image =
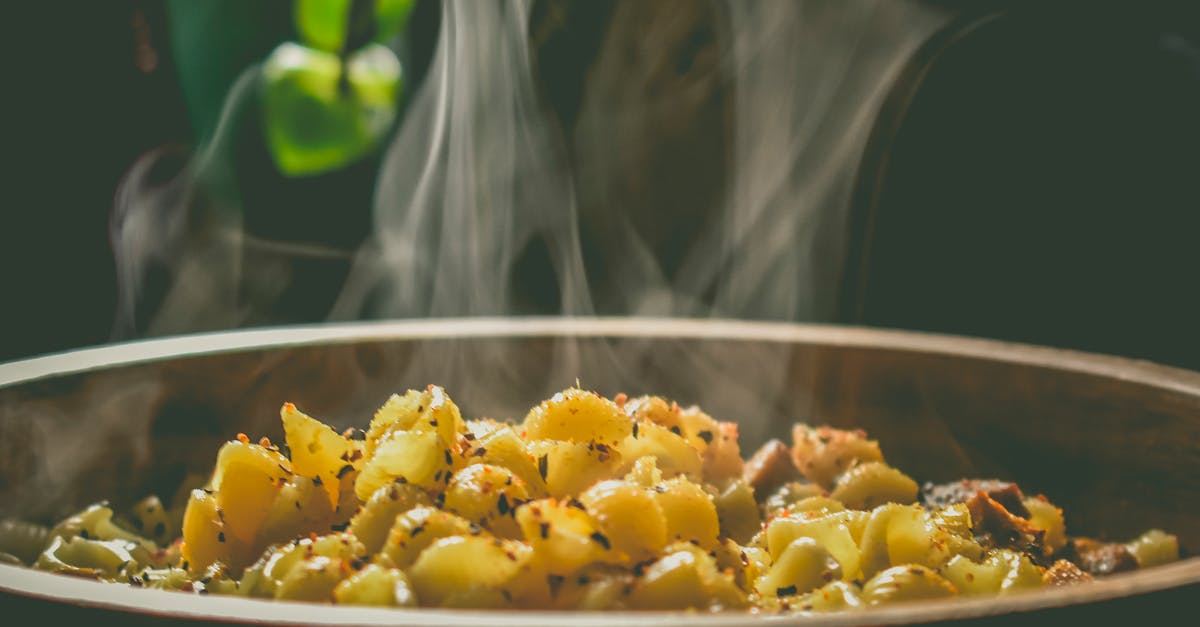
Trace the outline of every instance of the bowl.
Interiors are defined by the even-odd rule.
[[[1200,373],[1108,356],[958,337],[845,327],[722,320],[506,318],[356,323],[199,334],[93,348],[0,365],[0,515],[51,522],[99,499],[125,505],[148,493],[171,494],[188,472],[210,471],[219,444],[237,432],[279,438],[278,408],[285,400],[338,427],[362,426],[389,394],[433,383],[443,385],[467,415],[520,418],[529,406],[574,382],[603,393],[660,394],[740,424],[744,453],[773,436],[787,438],[794,420],[864,428],[879,440],[889,462],[921,481],[948,481],[963,477],[998,477],[1017,481],[1028,492],[1045,494],[1064,509],[1072,533],[1124,541],[1153,526],[1178,535],[1185,552],[1200,545]],[[764,620],[747,614],[499,612],[354,608],[198,595],[132,588],[0,565],[0,611],[54,621],[85,620],[126,624],[387,625],[743,625]],[[1200,589],[1200,558],[1186,558],[1178,563],[1099,579],[1092,584],[993,597],[905,603],[864,612],[771,618],[773,623],[812,625],[906,624],[949,621],[976,624],[1034,624],[1129,619],[1184,612]]]

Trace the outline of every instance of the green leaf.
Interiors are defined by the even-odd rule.
[[[387,43],[395,36],[406,31],[415,0],[377,0],[376,17],[377,23],[374,41],[381,43]]]
[[[381,45],[369,44],[349,57],[346,67],[347,75],[343,81],[341,63],[337,55],[290,43],[283,43],[270,56],[263,66],[263,86],[264,126],[268,148],[279,170],[286,175],[296,177],[314,175],[348,165],[375,149],[390,131],[397,109],[397,101],[402,85],[401,67],[393,52]]]
[[[351,8],[353,0],[296,0],[294,7],[294,21],[302,42],[310,47],[329,52],[340,52],[346,40]],[[406,30],[415,0],[374,0],[374,30],[373,41],[385,44],[398,34]]]
[[[351,0],[296,0],[293,15],[296,27],[303,43],[313,48],[335,53],[340,51],[345,40]]]

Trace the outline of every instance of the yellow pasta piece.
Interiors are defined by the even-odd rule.
[[[598,539],[599,532],[588,513],[580,507],[552,499],[546,499],[531,502],[517,509],[516,518],[526,540],[532,547],[536,558],[549,575],[566,575],[602,558],[607,548]]]
[[[397,431],[390,432],[378,442],[375,452],[367,460],[355,483],[355,491],[359,499],[366,500],[379,488],[394,481],[400,480],[423,487],[441,486],[451,469],[452,461],[450,450],[436,431]]]
[[[444,500],[445,509],[486,528],[493,533],[502,537],[515,538],[520,534],[513,514],[519,505],[530,499],[524,481],[505,468],[488,464],[473,464],[456,473],[446,490]]]
[[[799,537],[786,546],[774,561],[769,571],[755,582],[755,587],[759,594],[765,596],[792,596],[806,593],[834,580],[842,578],[842,569],[839,561],[834,558],[827,549],[810,537]]]
[[[650,558],[667,544],[667,532],[666,521],[661,508],[656,500],[647,490],[625,481],[613,480],[597,484],[581,495],[580,499],[598,530],[593,539],[605,549],[605,560],[632,563]]]
[[[1128,549],[1134,556],[1140,567],[1146,567],[1157,566],[1179,560],[1179,543],[1177,537],[1157,529],[1151,529],[1126,545]]]
[[[503,585],[518,573],[523,562],[529,559],[529,549],[520,543],[479,536],[452,536],[439,539],[425,549],[409,569],[408,574],[418,598],[425,603],[454,607],[494,607],[507,605],[500,591]]]
[[[714,500],[721,534],[741,543],[749,541],[761,528],[761,515],[752,489],[741,479],[731,482]]]
[[[338,604],[398,607],[413,607],[417,605],[417,599],[407,578],[401,570],[393,568],[387,568],[371,563],[337,584],[333,591],[334,598]]]
[[[398,431],[436,432],[446,448],[454,445],[465,427],[459,408],[441,387],[430,385],[424,390],[409,390],[403,396],[392,395],[376,413],[367,431],[364,451],[367,458],[371,458],[380,444],[392,433]]]
[[[407,569],[418,557],[423,550],[438,539],[457,535],[474,535],[491,536],[477,525],[459,516],[430,507],[421,506],[412,509],[402,514],[396,519],[380,552],[376,559],[382,565]]]
[[[280,411],[285,437],[290,453],[293,472],[315,480],[319,479],[320,485],[328,495],[331,508],[336,507],[339,501],[340,479],[348,472],[356,471],[361,465],[361,452],[355,442],[342,436],[323,423],[301,412],[291,403],[285,403]]]
[[[1062,510],[1043,498],[1035,497],[1027,497],[1022,503],[1030,513],[1029,522],[1032,526],[1045,532],[1044,539],[1046,557],[1055,554],[1065,547],[1067,539],[1064,516]]]
[[[501,426],[490,431],[478,439],[466,449],[470,462],[481,462],[505,468],[523,481],[530,498],[542,498],[548,495],[545,478],[541,475],[536,461],[524,442],[510,426]]]
[[[711,496],[698,485],[682,477],[661,482],[654,490],[654,497],[665,517],[667,537],[671,541],[694,541],[706,549],[713,549],[718,545],[719,523],[716,510]]]
[[[594,393],[575,388],[569,388],[533,408],[526,417],[522,426],[530,439],[552,439],[576,442],[594,442],[614,446],[632,432],[633,420],[613,402]]]
[[[537,440],[529,444],[529,452],[533,455],[540,473],[544,472],[548,492],[551,496],[562,498],[576,496],[596,483],[620,474],[622,469],[622,454],[612,447],[602,443],[547,440]]]
[[[216,502],[227,533],[245,544],[252,544],[269,510],[265,505],[271,503],[292,474],[290,461],[277,452],[258,445],[240,441],[231,441],[224,445],[218,453],[217,462],[212,481]]]
[[[865,583],[862,592],[862,599],[865,605],[876,605],[887,602],[905,601],[946,597],[957,594],[956,587],[931,569],[917,565],[900,565],[882,571]]]
[[[768,523],[766,531],[768,549],[773,559],[778,560],[786,548],[799,538],[811,538],[830,552],[841,566],[842,575],[847,581],[859,577],[861,555],[851,529],[854,523],[848,512],[840,512],[812,519],[806,518],[804,514],[777,518]]]
[[[831,497],[854,509],[870,509],[888,503],[906,504],[915,502],[919,489],[917,483],[906,475],[882,462],[867,462],[853,466],[837,479]]]
[[[430,504],[430,500],[426,492],[411,484],[393,482],[376,490],[350,522],[350,530],[363,544],[368,553],[373,554],[380,550],[398,516],[416,507]]]
[[[845,431],[827,427],[813,428],[803,424],[796,424],[793,429],[793,460],[800,471],[809,479],[827,488],[832,488],[836,478],[853,465],[860,462],[885,461],[876,441],[869,440],[862,431]]]
[[[637,435],[632,433],[621,442],[618,449],[623,458],[629,461],[623,471],[632,470],[632,465],[638,459],[649,456],[656,457],[658,467],[666,477],[672,477],[682,473],[690,479],[698,481],[702,479],[703,463],[699,452],[681,435],[665,427],[652,423],[640,424]]]

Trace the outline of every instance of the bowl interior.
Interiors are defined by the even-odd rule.
[[[285,400],[338,427],[363,426],[389,394],[432,383],[444,386],[467,415],[519,419],[532,404],[575,382],[603,393],[657,394],[702,407],[717,418],[739,422],[745,455],[771,436],[788,440],[793,421],[860,427],[879,439],[887,460],[922,482],[975,476],[1008,478],[1062,506],[1075,533],[1123,540],[1154,526],[1178,534],[1185,549],[1200,546],[1200,434],[1200,374],[1114,358],[976,340],[870,330],[764,323],[623,319],[619,320],[473,320],[345,325],[217,334],[96,349],[0,366],[0,515],[51,521],[99,498],[125,503],[151,492],[169,495],[188,472],[210,471],[219,444],[238,432],[279,438],[278,409]]]

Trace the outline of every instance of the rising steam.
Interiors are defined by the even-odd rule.
[[[374,232],[357,253],[329,320],[524,314],[529,293],[550,294],[551,310],[569,316],[611,314],[825,321],[833,317],[845,246],[846,212],[853,178],[879,104],[904,62],[944,19],[918,4],[893,0],[717,1],[703,4],[712,41],[681,63],[679,48],[696,37],[668,3],[618,2],[584,86],[577,117],[569,125],[551,113],[544,100],[528,32],[533,1],[445,0],[435,58],[384,158],[374,197]],[[635,339],[606,342],[560,339],[531,367],[522,342],[429,342],[410,352],[343,351],[296,365],[283,353],[214,374],[207,394],[246,395],[233,400],[255,409],[244,425],[273,421],[270,408],[305,394],[330,402],[321,418],[345,425],[362,425],[361,407],[378,406],[381,383],[392,392],[433,382],[445,385],[470,415],[517,416],[521,408],[588,373],[583,385],[607,393],[670,393],[682,402],[729,410],[718,418],[740,421],[747,446],[761,442],[769,428],[763,417],[777,416],[790,351],[781,344],[700,345]],[[254,78],[251,68],[232,90],[215,139],[181,167],[169,168],[169,154],[152,154],[134,166],[119,192],[111,228],[119,279],[118,339],[268,323],[292,277],[288,259],[335,258],[342,253],[308,245],[256,240],[245,233],[232,156]],[[120,406],[110,419],[58,420],[53,424],[72,442],[125,442],[136,465],[147,459],[154,413],[173,404],[191,382],[154,381],[152,367],[138,372],[139,397],[106,404],[112,390],[85,388],[77,405],[81,412]],[[684,150],[669,171],[714,193],[687,196],[695,212],[657,214],[653,137],[712,137],[717,170],[704,170]],[[78,484],[88,465],[55,458],[54,472],[32,469],[22,504]],[[805,407],[785,407],[792,419],[809,419]],[[288,381],[268,376],[279,367],[291,368]],[[223,424],[213,428],[213,437],[229,437]],[[7,407],[4,415],[24,415],[22,407]]]

